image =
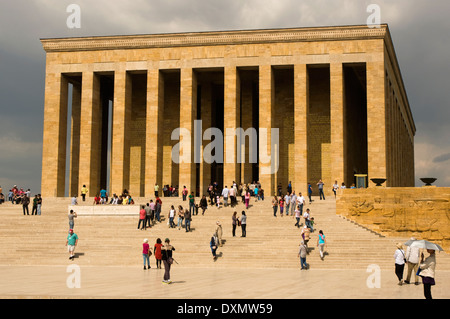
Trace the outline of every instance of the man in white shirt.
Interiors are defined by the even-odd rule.
[[[405,281],[404,282],[408,284],[410,283],[411,275],[414,270],[415,278],[415,285],[419,285],[419,276],[416,275],[418,269],[420,258],[420,249],[416,247],[413,247],[407,246],[405,257],[407,261],[407,277]],[[412,240],[416,240],[414,237],[410,239]]]
[[[304,213],[303,212],[303,206],[305,202],[305,198],[302,195],[302,193],[299,193],[298,197],[297,195],[297,205],[299,206],[300,214]]]
[[[71,200],[71,205],[77,205],[78,203],[77,204],[77,199],[76,195],[74,195]]]
[[[222,195],[224,200],[224,204],[225,208],[227,206],[227,202],[229,194],[229,191],[226,185],[224,189],[223,188]]]
[[[289,214],[290,202],[291,198],[289,193],[287,194],[286,194],[284,198],[285,204],[285,210],[287,216]]]

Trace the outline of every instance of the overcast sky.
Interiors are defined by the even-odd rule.
[[[44,97],[45,57],[39,38],[83,36],[142,34],[199,31],[231,30],[366,24],[370,13],[366,12],[369,4],[378,4],[381,10],[381,22],[389,25],[417,130],[415,141],[416,186],[421,186],[420,177],[437,177],[437,186],[450,186],[450,109],[449,105],[450,85],[448,79],[450,72],[450,18],[450,0],[421,1],[417,0],[384,1],[316,0],[312,1],[276,0],[227,1],[201,0],[166,0],[162,1],[142,0],[69,0],[17,0],[0,2],[0,185],[7,190],[14,184],[31,189],[33,194],[40,191]],[[81,29],[68,29],[66,22],[70,14],[65,11],[70,4],[78,4],[81,9]]]

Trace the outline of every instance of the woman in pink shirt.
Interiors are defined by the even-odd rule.
[[[151,268],[149,260],[149,248],[148,239],[144,239],[143,246],[143,253],[142,251],[143,256],[144,268],[142,269],[146,270],[146,262],[149,270]]]
[[[250,197],[250,193],[247,191],[246,190],[245,197],[245,204],[247,210],[248,208]]]

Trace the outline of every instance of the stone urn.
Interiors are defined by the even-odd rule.
[[[420,179],[424,184],[425,182],[425,186],[431,186],[431,184],[435,182],[438,179],[436,178],[420,178]]]
[[[382,186],[382,184],[387,180],[384,178],[372,178],[371,181],[377,185],[375,186]]]

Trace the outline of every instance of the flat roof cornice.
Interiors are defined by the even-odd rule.
[[[372,39],[384,39],[387,31],[387,25],[383,24],[378,28],[370,28],[366,25],[348,26],[320,27],[247,30],[179,33],[136,35],[106,36],[90,37],[55,38],[46,38],[40,40],[46,52],[63,52],[105,50],[175,47],[251,44],[266,43],[329,41]]]

